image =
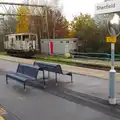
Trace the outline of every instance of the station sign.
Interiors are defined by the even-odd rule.
[[[106,42],[111,43],[116,43],[116,36],[108,36],[110,37],[106,37]]]
[[[119,12],[120,10],[120,0],[110,0],[112,1],[103,2],[95,4],[95,14],[99,14],[110,13]]]

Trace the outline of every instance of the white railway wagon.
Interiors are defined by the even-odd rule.
[[[11,55],[22,56],[30,57],[34,55],[35,55],[38,50],[38,38],[36,34],[32,33],[22,33],[18,34],[10,34],[5,36],[4,44],[4,48],[7,52],[7,53]]]

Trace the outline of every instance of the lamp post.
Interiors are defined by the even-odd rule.
[[[119,16],[115,13],[111,18],[109,18],[107,23],[108,27],[108,31],[111,37],[109,37],[113,39],[109,42],[111,42],[111,70],[109,72],[109,103],[113,105],[114,104],[116,104],[116,72],[114,68],[114,62],[115,50],[115,46],[116,38],[120,33],[120,20]]]

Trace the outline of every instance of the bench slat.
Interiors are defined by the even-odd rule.
[[[10,73],[5,76],[7,77],[11,77],[9,78],[15,79],[19,81],[25,82],[27,79],[27,78],[22,76],[15,73]]]
[[[23,64],[19,64],[18,67],[17,73],[21,73],[29,76],[33,78],[36,78],[38,73],[39,68],[36,68],[35,66]]]

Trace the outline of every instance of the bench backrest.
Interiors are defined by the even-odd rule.
[[[51,63],[43,62],[39,62],[35,61],[34,64],[34,65],[39,67],[41,69],[42,68],[44,70],[48,71],[55,72],[55,67],[58,65]]]
[[[26,75],[35,79],[36,77],[37,79],[37,76],[39,69],[38,67],[32,65],[24,64],[20,63],[18,66],[17,71],[15,72],[20,73]]]
[[[35,61],[34,64],[35,66],[39,66],[38,67],[43,69],[44,70],[58,73],[62,74],[62,70],[60,65],[52,63],[42,62]]]
[[[57,65],[56,68],[56,73],[63,74],[62,69],[60,65]]]

